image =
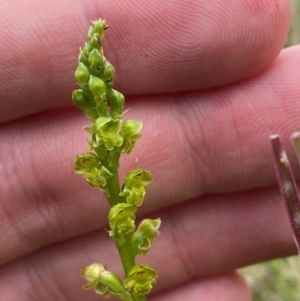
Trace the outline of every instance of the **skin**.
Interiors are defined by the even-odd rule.
[[[275,133],[281,134],[286,145],[292,131],[299,130],[300,98],[300,46],[282,50],[288,31],[290,19],[290,8],[288,0],[233,0],[228,2],[203,0],[141,1],[73,1],[4,0],[1,4],[0,54],[0,225],[0,294],[4,300],[19,301],[51,300],[60,301],[99,300],[99,295],[81,290],[84,281],[79,274],[79,268],[95,261],[103,262],[110,271],[119,272],[120,266],[116,250],[106,232],[108,205],[99,191],[90,189],[81,177],[72,172],[72,163],[76,155],[88,151],[82,128],[89,123],[80,110],[71,106],[71,92],[76,87],[73,74],[77,64],[78,47],[84,44],[89,21],[103,16],[111,26],[105,38],[105,54],[117,69],[115,88],[126,95],[127,118],[142,119],[144,123],[143,136],[131,155],[122,159],[121,177],[132,168],[146,168],[152,172],[155,181],[149,187],[145,203],[139,210],[139,215],[162,219],[161,237],[156,240],[145,262],[155,267],[159,275],[157,287],[149,300],[161,301],[165,300],[250,301],[250,294],[245,282],[235,269],[250,264],[296,253],[289,224],[275,178],[268,136]],[[292,165],[296,164],[296,156],[291,156]]]

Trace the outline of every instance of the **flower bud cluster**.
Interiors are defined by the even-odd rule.
[[[91,149],[95,151],[101,164],[93,160],[93,165],[86,170],[82,168],[78,171],[75,166],[75,172],[83,174],[86,180],[91,187],[99,188],[103,190],[106,184],[106,180],[110,173],[109,168],[118,166],[119,157],[123,153],[129,154],[140,136],[140,132],[142,128],[142,121],[138,120],[127,120],[122,124],[123,111],[125,100],[123,94],[113,89],[115,70],[111,63],[105,57],[103,51],[103,37],[108,26],[105,20],[101,20],[94,21],[88,32],[88,41],[80,51],[75,77],[80,88],[73,91],[72,99],[74,103],[78,108],[82,109],[88,118],[93,121],[93,125],[88,127],[88,131],[91,136],[89,143]],[[86,154],[77,157],[75,164],[85,159]]]

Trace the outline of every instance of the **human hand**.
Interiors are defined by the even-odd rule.
[[[298,118],[300,110],[296,105],[300,95],[299,80],[300,47],[284,50],[276,60],[286,38],[289,25],[289,3],[283,0],[235,0],[226,5],[221,1],[195,1],[149,2],[97,1],[56,1],[46,4],[31,0],[26,2],[8,1],[2,3],[1,55],[0,142],[0,243],[0,292],[4,300],[19,301],[48,300],[99,300],[99,296],[81,289],[83,282],[78,269],[96,260],[106,264],[108,269],[116,272],[121,268],[117,253],[106,231],[108,205],[100,192],[89,188],[81,177],[76,176],[71,169],[75,155],[87,151],[82,127],[89,122],[79,110],[70,105],[72,91],[75,87],[74,73],[77,63],[78,48],[84,41],[89,21],[101,17],[106,19],[111,26],[104,42],[106,55],[116,68],[116,88],[125,95],[129,111],[124,118],[138,118],[144,121],[143,137],[130,157],[124,159],[123,174],[132,167],[141,167],[151,170],[154,180],[141,211],[162,218],[161,238],[157,239],[147,258],[159,275],[156,291],[149,300],[198,300],[243,301],[250,300],[249,292],[241,277],[234,270],[239,267],[264,260],[296,253],[285,211],[275,179],[268,136],[276,132],[287,137],[300,126]]]

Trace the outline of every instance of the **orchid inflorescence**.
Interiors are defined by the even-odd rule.
[[[81,269],[81,274],[89,282],[84,285],[84,289],[93,289],[99,294],[106,298],[112,295],[121,300],[130,301],[143,301],[156,283],[157,274],[153,268],[146,264],[135,264],[135,256],[140,255],[146,255],[153,243],[154,238],[159,235],[160,219],[143,219],[137,228],[135,224],[137,207],[142,205],[148,186],[152,181],[152,177],[149,171],[137,168],[128,173],[121,188],[119,182],[119,160],[121,155],[131,153],[137,141],[141,137],[142,121],[138,120],[128,120],[122,123],[124,113],[123,109],[125,101],[123,94],[113,89],[115,70],[113,66],[105,57],[103,51],[103,38],[108,26],[105,20],[98,19],[88,30],[88,40],[80,51],[75,77],[80,88],[73,91],[72,99],[75,105],[83,111],[93,124],[85,127],[86,132],[90,135],[89,144],[90,151],[77,156],[74,169],[76,173],[83,174],[86,181],[91,187],[100,189],[105,195],[111,207],[108,214],[109,229],[108,233],[114,240],[119,252],[126,277],[123,281],[115,274],[107,270],[102,263],[93,263]]]

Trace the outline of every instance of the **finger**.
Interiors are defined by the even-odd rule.
[[[297,47],[284,52],[271,69],[260,76],[257,80],[250,80],[241,85],[209,92],[189,94],[180,102],[174,103],[171,96],[165,96],[153,102],[134,102],[128,117],[142,117],[145,123],[144,136],[131,156],[123,159],[121,177],[133,167],[143,167],[152,171],[155,179],[146,201],[140,212],[144,212],[169,206],[208,193],[246,189],[275,183],[275,177],[271,158],[272,154],[268,142],[268,135],[276,131],[286,137],[297,128],[299,112],[297,105],[300,93],[298,68],[300,48]],[[0,133],[1,149],[1,158],[5,158],[0,169],[1,213],[1,243],[0,256],[2,263],[47,244],[96,229],[99,224],[99,218],[104,220],[101,225],[106,222],[107,203],[99,192],[88,187],[82,178],[73,174],[71,164],[76,154],[87,151],[81,128],[87,122],[80,112],[66,109],[61,111],[50,112],[2,126]],[[296,164],[296,157],[291,161]]]
[[[40,1],[34,0],[23,2],[13,0],[2,3],[1,17],[3,26],[0,33],[1,43],[0,47],[1,59],[0,78],[5,79],[0,82],[0,123],[56,106],[70,103],[70,95],[75,83],[73,74],[77,64],[78,49],[86,39],[86,32],[91,20],[101,17],[107,18],[112,28],[106,39],[106,54],[117,69],[116,88],[121,90],[125,95],[155,93],[205,88],[231,83],[250,76],[260,71],[270,64],[278,54],[284,44],[289,27],[290,9],[288,0],[263,0],[259,2],[252,0],[234,0],[224,5],[222,1],[212,2],[208,0],[192,1],[187,6],[185,1],[174,0],[166,5],[159,1],[143,2],[127,1],[89,1],[89,6],[83,1],[53,1],[40,5]]]
[[[155,213],[152,217],[162,217],[161,236],[155,240],[152,248],[146,258],[138,258],[138,262],[146,262],[155,268],[159,276],[155,292],[177,287],[190,280],[220,274],[242,266],[277,257],[290,255],[296,253],[291,231],[282,202],[275,188],[233,194],[209,196],[170,208],[162,212]],[[88,295],[80,288],[85,283],[79,274],[79,268],[95,262],[100,262],[106,265],[107,269],[116,273],[122,275],[120,260],[112,240],[105,229],[42,249],[28,256],[19,259],[1,268],[0,273],[0,291],[3,296],[10,295],[18,282],[18,294],[22,295],[24,301],[37,299],[44,300],[83,300],[87,295],[93,301],[93,294]]]
[[[235,272],[225,274],[212,277],[197,279],[191,282],[170,289],[166,292],[161,293],[151,297],[149,300],[158,301],[165,301],[169,300],[176,301],[186,300],[187,301],[197,300],[216,301],[214,300],[223,301],[251,301],[251,296],[248,288],[242,276]]]

